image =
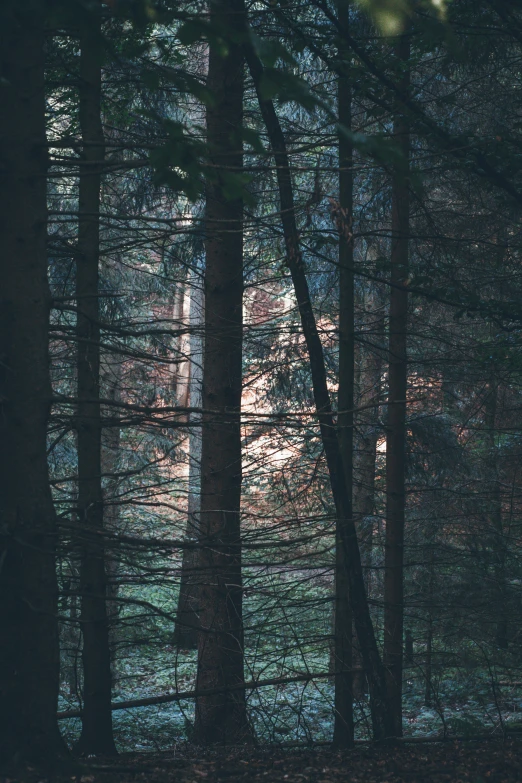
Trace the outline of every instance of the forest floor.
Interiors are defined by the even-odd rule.
[[[76,774],[66,773],[44,777],[31,770],[16,777],[0,777],[0,783],[119,783],[251,783],[364,783],[414,783],[418,781],[438,783],[520,783],[522,779],[522,737],[506,739],[418,743],[395,746],[360,746],[351,751],[337,752],[326,749],[316,750],[304,747],[297,750],[235,748],[230,750],[204,750],[188,746],[162,753],[124,754],[112,761],[97,759]]]

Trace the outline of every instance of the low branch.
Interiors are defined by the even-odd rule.
[[[193,691],[180,692],[118,702],[111,705],[112,711],[147,706],[197,698],[201,696],[208,696],[238,690],[253,690],[262,687],[300,682],[308,682],[315,679],[331,679],[336,673],[325,673],[321,672],[297,675],[289,678],[285,677],[262,680],[254,680],[224,689],[218,688]],[[69,718],[81,717],[82,711],[78,709],[58,712],[57,716],[58,720]],[[359,667],[354,667],[352,671],[361,671]]]

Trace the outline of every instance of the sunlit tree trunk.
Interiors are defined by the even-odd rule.
[[[214,0],[210,5],[210,25],[224,36],[226,46],[210,40],[208,86],[214,98],[213,104],[207,104],[207,139],[213,170],[208,179],[205,227],[205,326],[202,399],[204,412],[202,423],[200,542],[201,546],[200,623],[196,690],[223,689],[219,694],[198,697],[196,701],[195,739],[199,742],[239,743],[250,737],[244,690],[236,688],[244,683],[240,511],[242,473],[240,416],[242,383],[243,291],[243,200],[234,191],[233,179],[241,170],[243,161],[241,135],[243,111],[243,53],[234,36],[240,22],[237,4],[228,0]]]
[[[47,220],[46,197],[47,153],[45,127],[44,54],[44,2],[16,2],[5,0],[0,5],[0,417],[0,763],[3,769],[9,761],[39,761],[65,751],[59,734],[56,717],[59,681],[59,656],[57,606],[57,582],[55,569],[56,519],[50,490],[46,452],[46,433],[51,397],[48,349],[50,297],[47,278],[46,224]]]
[[[345,478],[347,506],[345,512],[353,519],[352,497],[353,475],[354,377],[354,283],[352,221],[353,203],[353,148],[342,130],[339,136],[339,213],[337,218],[339,233],[339,264],[340,286],[339,311],[339,357],[338,420],[339,442]],[[353,720],[352,657],[352,614],[350,605],[348,567],[343,541],[346,536],[341,527],[346,521],[337,514],[336,521],[335,604],[334,647],[335,684],[334,706],[335,710],[333,743],[338,747],[348,747],[353,744],[354,734]],[[343,60],[344,72],[338,78],[338,110],[339,122],[345,130],[351,131],[351,82],[347,71],[350,61],[350,55],[340,38],[339,56]],[[347,26],[349,19],[349,0],[338,0],[338,15],[340,23]]]
[[[82,729],[76,750],[86,754],[114,754],[115,750],[112,730],[110,649],[106,597],[107,586],[105,556],[103,539],[104,513],[101,460],[100,345],[99,307],[100,197],[102,163],[104,156],[104,139],[101,118],[101,4],[95,2],[90,13],[82,18],[80,37],[80,92],[79,113],[83,150],[80,164],[78,241],[76,271],[77,323],[77,372],[78,394],[77,427],[78,469],[78,536],[80,555],[80,625],[82,633],[83,693]]]
[[[408,172],[409,150],[409,125],[405,118],[398,114],[394,123],[395,142],[402,151],[403,165],[394,172],[392,186],[391,278],[390,299],[389,336],[388,413],[386,447],[386,516],[384,606],[384,656],[387,673],[388,692],[393,716],[395,736],[402,736],[402,672],[403,636],[403,581],[405,501],[405,456],[407,365],[407,318],[408,300],[407,285],[409,261],[408,254],[409,224],[409,187]],[[402,93],[407,95],[409,84],[409,71],[407,67],[410,54],[410,34],[404,34],[394,47],[395,58],[402,69],[400,80]]]
[[[190,338],[186,331],[191,298],[191,294],[186,277],[186,270],[183,270],[183,276],[177,287],[173,310],[173,322],[174,328],[180,330],[175,342],[175,359],[172,388],[178,405],[183,406],[188,406],[190,391],[189,385],[190,371],[190,365],[189,348]]]

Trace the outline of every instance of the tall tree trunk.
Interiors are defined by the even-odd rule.
[[[264,97],[262,87],[263,67],[252,46],[246,41],[245,48],[248,63],[255,87],[264,122],[266,126],[275,161],[280,199],[281,215],[286,248],[286,263],[291,275],[310,363],[314,398],[337,516],[343,521],[339,526],[348,574],[350,602],[369,684],[373,729],[375,740],[382,740],[391,735],[393,730],[389,713],[384,669],[376,641],[366,595],[360,554],[338,437],[327,384],[323,351],[311,302],[303,261],[295,217],[292,180],[285,140],[272,102]]]
[[[353,510],[359,536],[362,562],[365,570],[365,581],[368,599],[372,598],[372,558],[375,520],[375,483],[377,444],[379,435],[378,414],[382,388],[381,380],[383,363],[384,321],[384,312],[379,293],[375,290],[369,297],[369,302],[374,306],[370,316],[372,320],[367,335],[367,341],[372,345],[360,344],[356,353],[358,369],[356,408],[361,410],[355,416],[355,428]],[[361,666],[360,646],[354,633],[353,659],[355,671],[353,685],[354,697],[361,700],[366,690],[366,678]]]
[[[207,138],[213,173],[207,184],[205,296],[205,338],[203,372],[203,408],[214,413],[203,413],[202,432],[200,540],[201,544],[200,629],[198,651],[197,690],[236,687],[244,682],[240,509],[242,469],[240,414],[242,385],[243,289],[243,203],[240,197],[231,197],[231,178],[241,170],[243,160],[241,136],[243,109],[243,54],[234,36],[240,22],[236,0],[212,0],[210,4],[210,24],[226,41],[226,46],[210,43],[208,84],[215,102],[207,107]],[[196,701],[195,739],[200,743],[238,743],[250,737],[244,690],[231,690],[223,693],[198,697]]]
[[[431,610],[430,608],[428,616],[426,638],[425,678],[425,683],[424,706],[430,708],[432,704],[433,689],[432,684],[432,653],[433,631],[433,624]]]
[[[190,307],[190,290],[186,278],[186,269],[183,269],[182,278],[179,282],[175,295],[173,310],[173,324],[180,332],[175,341],[174,356],[175,361],[173,373],[172,390],[176,399],[176,403],[181,406],[188,406],[190,369],[189,348],[190,338],[186,331],[188,311]]]
[[[177,404],[182,407],[188,407],[190,395],[190,372],[191,368],[190,359],[190,335],[186,333],[187,322],[190,318],[190,302],[191,304],[190,292],[185,284],[183,294],[183,300],[181,316],[182,333],[179,340],[179,363],[177,367],[177,379],[176,386]]]
[[[366,578],[368,597],[371,591],[371,566],[374,531],[373,517],[375,512],[375,483],[377,448],[379,436],[379,407],[381,402],[383,362],[386,350],[384,345],[385,341],[384,305],[380,292],[374,290],[367,299],[372,309],[370,316],[371,320],[364,343],[359,345],[356,352],[358,369],[356,386],[357,390],[355,426],[354,480],[353,501],[355,518],[359,521],[361,555],[367,571]]]
[[[60,625],[60,656],[61,660],[60,677],[60,682],[65,682],[68,687],[69,695],[73,696],[80,702],[78,671],[78,661],[80,653],[80,634],[78,624],[78,598],[77,575],[74,562],[70,562],[67,566],[66,577],[63,581],[63,594],[60,610],[60,614],[62,618]]]
[[[0,463],[0,762],[3,766],[11,761],[39,761],[65,751],[57,726],[56,714],[59,684],[58,599],[55,567],[56,519],[49,483],[46,453],[46,433],[51,397],[48,350],[50,296],[47,278],[46,227],[46,184],[47,162],[45,126],[44,61],[44,2],[16,2],[4,0],[0,9]]]
[[[427,619],[426,640],[425,675],[425,688],[424,705],[431,708],[433,700],[432,665],[433,625],[434,576],[435,576],[434,542],[432,542],[429,555],[428,595]]]
[[[495,431],[498,403],[498,384],[493,371],[485,403],[485,422],[487,442],[487,447],[486,467],[487,471],[486,484],[489,490],[489,498],[486,505],[489,511],[488,515],[492,536],[493,564],[496,598],[495,605],[497,618],[496,623],[495,639],[498,646],[502,649],[508,649],[508,609],[506,605],[506,544],[503,527],[501,490],[496,442]]]
[[[407,313],[408,305],[407,282],[408,277],[409,197],[408,165],[409,157],[409,124],[403,116],[397,116],[394,123],[394,135],[403,155],[403,166],[394,172],[392,186],[391,283],[390,299],[389,338],[388,413],[386,448],[386,521],[384,599],[384,656],[387,673],[388,692],[393,716],[395,736],[402,736],[402,699],[403,601],[404,522],[405,518],[405,450],[407,371]],[[410,36],[405,33],[394,46],[395,57],[404,70],[401,77],[401,92],[407,95],[409,86],[409,70],[407,66],[410,54]]]
[[[199,615],[198,585],[199,581],[199,550],[186,548],[183,552],[178,603],[174,636],[174,644],[181,649],[196,649],[198,641]],[[189,400],[191,408],[202,408],[203,345],[202,332],[204,321],[204,307],[203,292],[199,276],[194,275],[191,288],[189,326],[190,324],[190,340],[189,351],[190,357]],[[199,537],[199,523],[201,500],[201,413],[191,412],[189,418],[189,476],[187,520],[187,540],[196,541]]]
[[[104,529],[115,535],[120,528],[120,505],[118,494],[120,482],[117,472],[120,454],[121,430],[119,426],[110,426],[102,429],[101,450],[101,466],[103,481],[103,521]],[[119,613],[118,595],[119,591],[118,574],[119,567],[117,553],[113,551],[105,554],[106,580],[106,607],[109,632],[109,642],[112,680],[114,680],[117,662],[116,647],[116,629]],[[101,356],[101,396],[117,404],[122,398],[122,382],[124,357],[120,354]],[[118,415],[115,408],[111,406],[103,412],[112,418]]]
[[[353,520],[352,496],[353,474],[354,378],[354,284],[352,223],[353,201],[353,147],[342,131],[339,136],[339,214],[338,218],[340,291],[339,306],[339,363],[338,414],[339,445],[343,464],[347,506],[344,513]],[[346,524],[346,519],[336,515],[336,535],[334,656],[335,660],[334,729],[333,742],[336,747],[350,747],[354,741],[352,671],[352,613],[350,608],[348,565],[343,544],[346,534],[341,528]],[[351,130],[351,88],[350,77],[346,75],[350,60],[350,52],[346,51],[340,38],[339,56],[344,66],[343,75],[338,76],[338,112],[339,122],[346,130]],[[348,26],[349,0],[338,0],[338,13],[340,24]]]
[[[99,309],[100,195],[102,163],[104,156],[104,139],[101,118],[101,5],[96,1],[89,15],[82,19],[80,38],[80,97],[79,110],[83,149],[80,165],[78,245],[76,271],[77,323],[77,367],[78,399],[77,422],[78,474],[78,529],[80,553],[80,593],[81,599],[80,622],[83,639],[82,657],[84,680],[84,701],[82,715],[82,729],[76,750],[85,754],[112,754],[116,752],[112,731],[110,650],[106,598],[106,573],[103,537],[104,512],[101,463],[100,345]]]

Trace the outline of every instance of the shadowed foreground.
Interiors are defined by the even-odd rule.
[[[144,781],[148,783],[234,783],[241,781],[250,781],[292,783],[328,783],[338,781],[349,783],[391,783],[425,781],[456,783],[467,781],[474,783],[508,783],[522,780],[522,741],[519,737],[506,739],[405,744],[394,747],[360,747],[351,752],[334,752],[327,750],[249,750],[245,748],[204,750],[193,747],[179,747],[161,754],[125,754],[112,763],[105,763],[100,759],[86,766],[74,776],[69,772],[46,777],[48,783],[71,781],[78,783],[101,783]],[[23,781],[35,783],[43,778],[34,770],[29,770],[19,777],[0,777],[0,783]]]

